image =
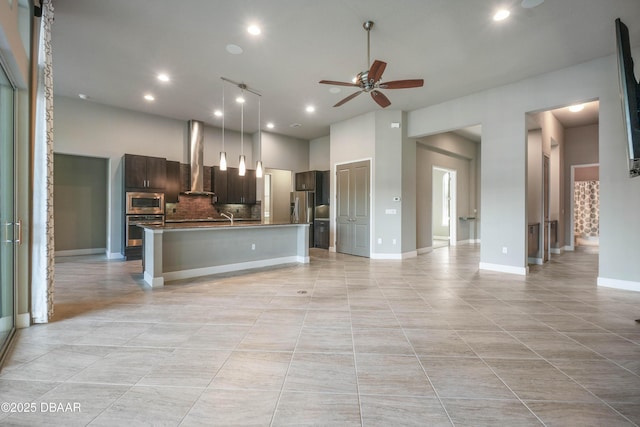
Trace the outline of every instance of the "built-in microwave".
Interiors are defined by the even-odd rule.
[[[126,215],[135,214],[137,215],[142,214],[148,214],[163,215],[165,212],[164,193],[131,192],[126,192]]]

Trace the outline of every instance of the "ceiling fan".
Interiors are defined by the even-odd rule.
[[[360,90],[339,101],[334,107],[338,107],[354,98],[363,92],[370,93],[374,101],[384,109],[391,104],[390,100],[381,92],[377,89],[400,89],[422,87],[424,83],[424,79],[395,80],[397,81],[380,82],[383,73],[387,64],[381,60],[376,60],[371,64],[370,57],[370,31],[374,24],[372,21],[365,21],[363,27],[367,32],[367,65],[372,64],[367,71],[363,71],[358,74],[353,83],[324,80],[319,81],[319,83],[340,86],[358,87]]]

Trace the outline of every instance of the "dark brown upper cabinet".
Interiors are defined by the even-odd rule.
[[[315,192],[315,201],[316,205],[324,205],[329,204],[329,171],[317,171],[309,171],[297,173],[295,175],[295,187],[296,191],[311,191]]]
[[[166,159],[164,158],[125,154],[124,159],[124,179],[126,191],[147,191],[164,192],[166,183]]]
[[[221,171],[216,165],[212,172],[212,190],[215,194],[214,200],[218,203],[225,204],[256,204],[256,181],[255,170],[247,169],[245,176],[239,176],[238,168],[228,167],[226,171]]]
[[[166,174],[165,197],[165,203],[177,203],[181,189],[181,164],[176,161],[166,161]]]

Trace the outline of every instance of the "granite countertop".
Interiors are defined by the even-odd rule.
[[[230,220],[225,218],[200,218],[198,219],[169,219],[165,220],[165,223],[191,223],[212,222],[230,222]],[[249,218],[234,218],[233,221],[236,222],[262,222],[259,218],[255,219]]]
[[[194,221],[190,222],[186,221],[178,222],[165,222],[165,225],[139,225],[140,227],[149,229],[160,230],[175,230],[202,229],[207,228],[211,229],[228,228],[262,227],[273,226],[290,226],[309,225],[306,224],[276,223],[265,223],[258,220],[235,222],[232,225],[229,220],[223,221],[210,221]]]

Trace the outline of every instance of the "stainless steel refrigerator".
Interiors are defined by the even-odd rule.
[[[290,192],[290,223],[306,223],[310,224],[309,229],[309,247],[313,247],[314,240],[313,229],[315,206],[315,192],[299,191]]]

